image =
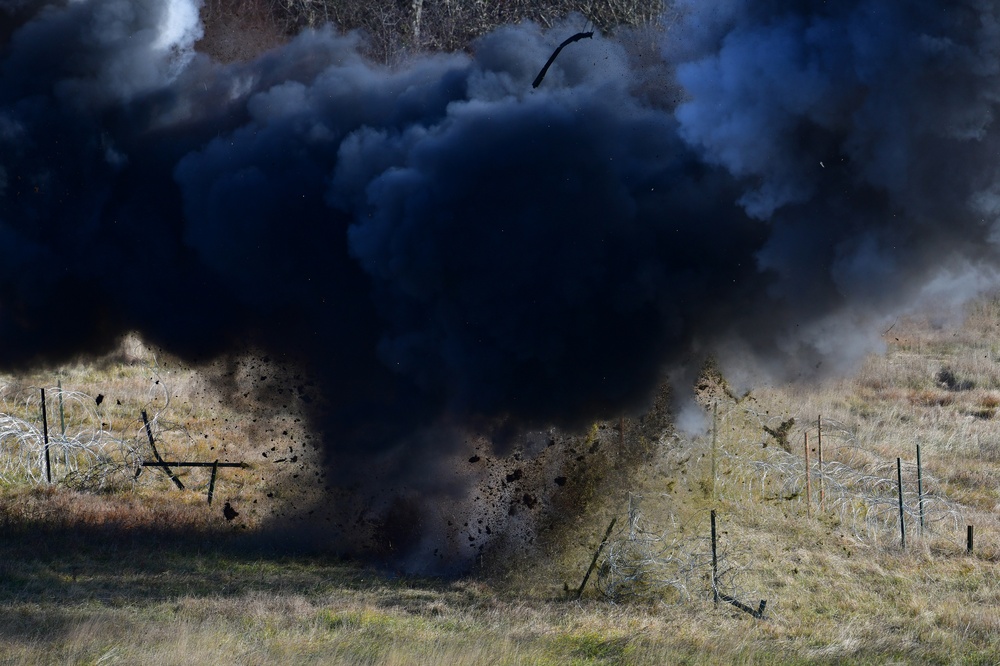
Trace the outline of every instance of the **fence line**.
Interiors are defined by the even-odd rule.
[[[105,419],[102,394],[95,397],[81,391],[65,390],[59,378],[55,387],[32,387],[15,390],[0,389],[0,482],[10,483],[25,482],[35,484],[58,482],[77,487],[94,489],[135,480],[134,472],[140,469],[143,461],[141,442],[142,424],[132,431],[113,432]],[[153,375],[146,402],[147,408],[157,404],[149,423],[158,422],[170,403],[170,391],[160,378],[154,361]],[[58,430],[48,428],[46,405],[52,399],[58,399],[60,421]],[[160,430],[176,430],[165,423]]]
[[[607,540],[604,559],[597,571],[597,586],[606,597],[614,601],[645,599],[678,604],[686,602],[697,596],[738,599],[758,597],[756,591],[744,588],[742,581],[745,569],[734,562],[730,554],[730,544],[724,543],[713,551],[707,512],[702,515],[697,526],[681,525],[675,514],[667,514],[659,521],[646,515],[642,510],[643,495],[630,493],[627,526],[621,527]]]

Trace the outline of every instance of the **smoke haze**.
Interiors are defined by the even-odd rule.
[[[650,33],[598,36],[565,48],[537,90],[530,84],[556,45],[580,28],[578,18],[547,31],[531,24],[504,27],[476,41],[472,54],[418,55],[392,69],[364,59],[360,36],[323,27],[249,63],[222,65],[193,50],[202,32],[195,0],[0,2],[0,363],[11,369],[105,351],[128,330],[193,361],[257,350],[307,376],[289,390],[305,403],[334,477],[384,509],[400,494],[419,498],[462,497],[468,486],[439,471],[463,448],[463,433],[576,427],[644,408],[668,373],[682,397],[708,354],[737,378],[790,377],[846,370],[879,345],[876,327],[928,299],[963,300],[997,284],[1000,132],[993,124],[1000,102],[1000,2],[903,0],[712,2],[676,0],[649,50]],[[427,525],[419,549],[440,537],[441,525]]]

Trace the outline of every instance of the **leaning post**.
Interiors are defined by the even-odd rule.
[[[150,446],[157,461],[164,471],[172,480],[179,490],[183,490],[184,486],[178,477],[172,472],[167,464],[162,459],[156,448],[149,421],[146,413],[143,409],[141,415]]]
[[[618,517],[614,517],[611,521],[602,540],[599,545],[595,553],[591,563],[577,591],[576,598],[579,600],[582,596],[585,587],[597,563],[599,556],[610,536]]]

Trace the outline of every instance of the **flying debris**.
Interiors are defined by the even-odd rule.
[[[553,52],[532,83],[532,88],[538,88],[546,74],[549,68],[564,47],[582,39],[591,39],[594,33],[592,32],[581,32],[573,35],[562,42]]]

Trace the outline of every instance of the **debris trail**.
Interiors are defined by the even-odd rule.
[[[585,38],[589,39],[593,37],[594,32],[580,32],[568,38],[564,41],[555,49],[538,74],[532,83],[532,88],[538,88],[545,76],[549,68],[555,60],[563,48],[570,44]]]

